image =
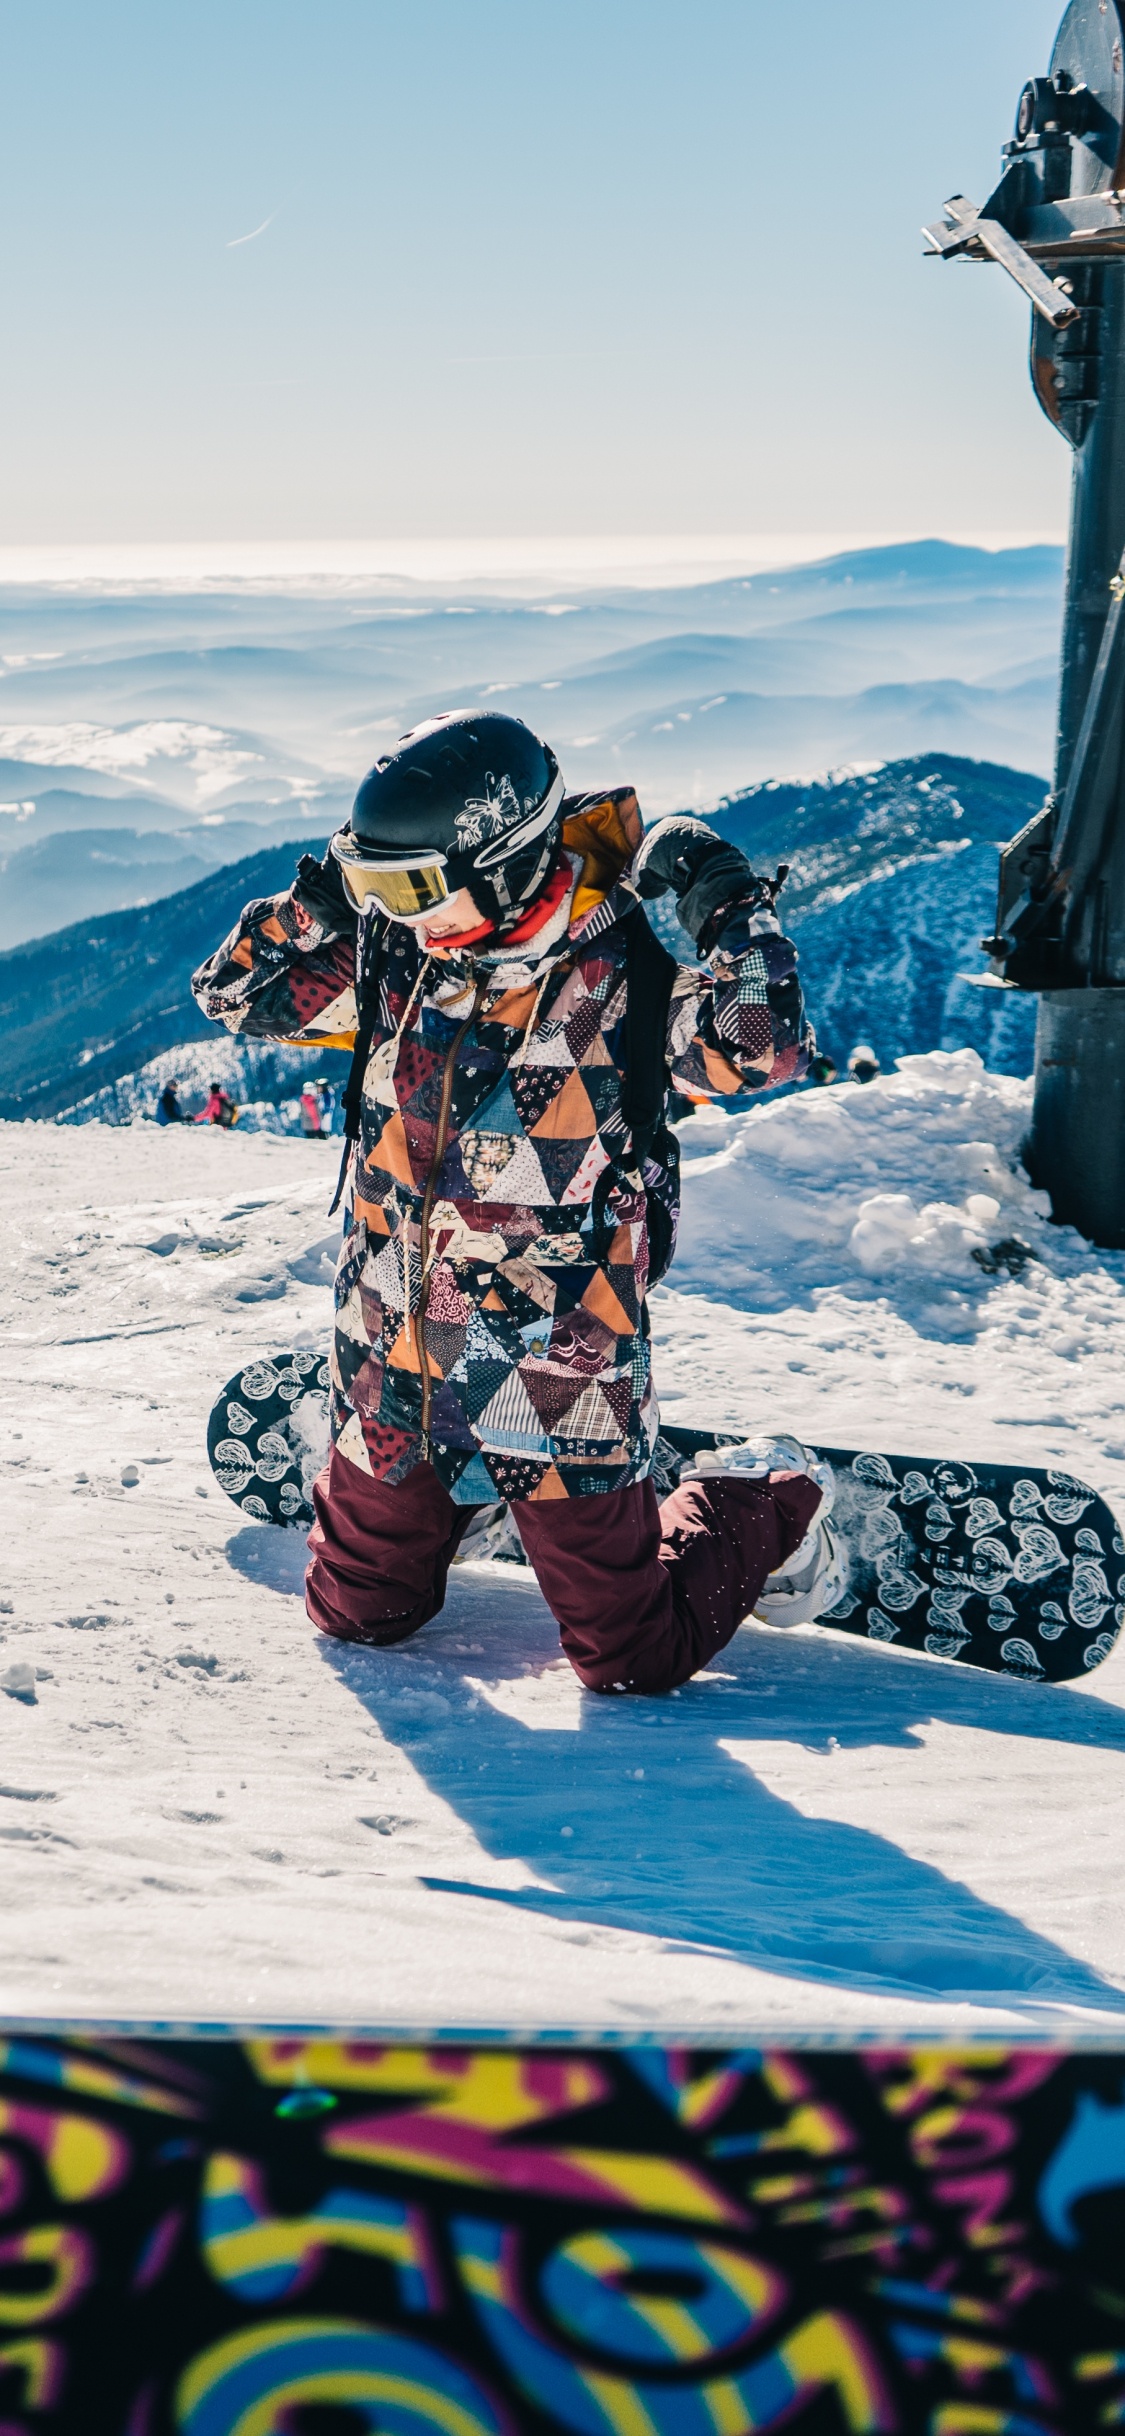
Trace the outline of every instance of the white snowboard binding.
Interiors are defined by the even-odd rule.
[[[846,1553],[827,1519],[820,1513],[796,1551],[766,1581],[755,1608],[755,1618],[773,1625],[786,1627],[814,1621],[838,1603],[848,1582]]]

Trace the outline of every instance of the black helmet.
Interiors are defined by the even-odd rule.
[[[503,929],[536,896],[552,867],[560,841],[563,782],[554,755],[521,720],[498,712],[452,711],[413,728],[366,776],[357,793],[348,830],[332,843],[345,872],[351,860],[405,866],[443,860],[443,876],[449,894],[468,887],[482,915]]]

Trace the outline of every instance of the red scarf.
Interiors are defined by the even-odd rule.
[[[571,868],[566,856],[561,856],[544,888],[517,922],[501,934],[505,945],[521,945],[541,929],[560,904],[572,882]],[[427,943],[427,952],[439,955],[460,950],[494,934],[496,927],[491,921],[485,921],[464,933],[444,935],[441,940]]]

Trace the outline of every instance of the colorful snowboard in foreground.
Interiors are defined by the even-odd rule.
[[[1125,1538],[1111,1511],[1091,1487],[1058,1471],[820,1448],[836,1477],[834,1519],[850,1557],[848,1589],[819,1625],[1032,1681],[1061,1681],[1082,1676],[1110,1654],[1125,1619]],[[227,1383],[210,1416],[207,1452],[218,1483],[248,1517],[263,1522],[310,1527],[312,1483],[327,1451],[328,1361],[316,1353],[300,1350],[253,1362]],[[666,1425],[658,1442],[655,1482],[662,1497],[677,1484],[684,1461],[702,1449],[732,1442],[730,1435]],[[462,1555],[500,1554],[524,1562],[517,1537],[500,1506],[483,1514]]]
[[[693,2048],[634,2032],[631,2043],[493,2038],[493,2044],[337,2032],[192,2034],[16,2033],[0,2043],[5,2175],[0,2424],[14,2436],[515,2436],[1100,2436],[1125,2423],[1121,2230],[1125,2193],[1124,2054],[992,2043],[986,2046]]]

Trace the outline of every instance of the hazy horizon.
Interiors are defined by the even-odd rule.
[[[656,589],[828,562],[839,557],[933,540],[993,554],[1022,549],[1066,546],[1064,526],[1023,529],[834,530],[740,533],[725,532],[548,534],[519,536],[395,535],[349,538],[175,541],[0,544],[0,585],[118,583],[130,587],[230,583],[322,582],[346,589],[366,582],[434,586],[477,583],[512,589],[550,590],[567,581],[598,588],[616,584]]]

